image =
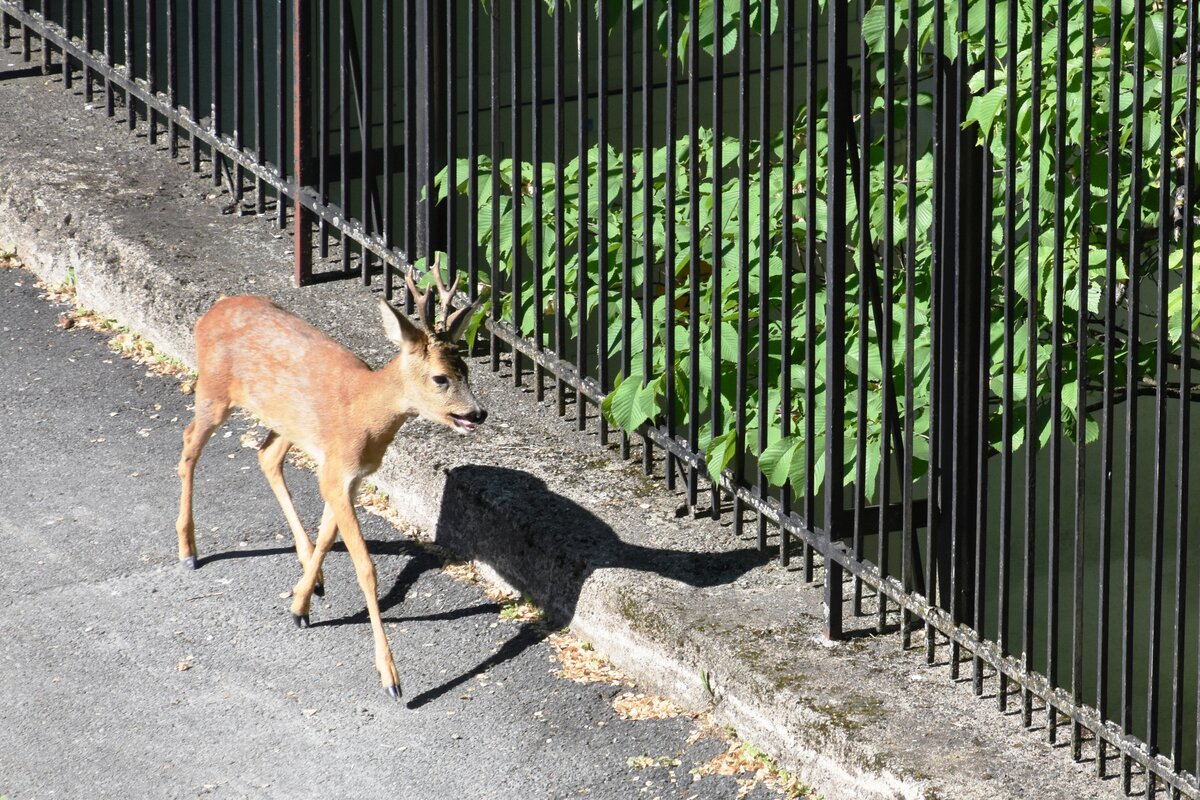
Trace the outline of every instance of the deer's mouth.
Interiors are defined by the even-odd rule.
[[[466,415],[450,414],[453,426],[456,430],[462,433],[472,433],[476,428],[478,424],[467,417]]]

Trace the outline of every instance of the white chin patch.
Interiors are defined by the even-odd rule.
[[[452,415],[451,418],[454,429],[461,434],[467,434],[472,432],[477,428],[476,424],[464,418]]]

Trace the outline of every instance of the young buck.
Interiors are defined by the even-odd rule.
[[[311,595],[324,593],[322,562],[339,532],[351,557],[365,598],[373,635],[376,666],[385,690],[398,700],[401,684],[380,618],[375,570],[360,530],[353,505],[359,483],[379,467],[388,446],[404,423],[418,416],[447,425],[461,434],[469,433],[488,416],[469,388],[467,370],[456,345],[478,303],[449,312],[457,283],[447,290],[435,263],[434,271],[441,300],[441,325],[435,325],[433,292],[418,293],[410,269],[407,279],[423,327],[416,326],[382,299],[378,303],[386,335],[401,351],[388,365],[374,371],[340,344],[262,296],[223,297],[196,323],[195,335],[199,373],[196,384],[194,420],[185,428],[178,473],[183,483],[177,527],[180,560],[189,570],[197,567],[192,502],[194,468],[203,446],[236,406],[247,410],[271,430],[259,450],[259,462],[292,530],[303,574],[294,589],[291,612],[298,627],[308,627]],[[293,444],[315,458],[320,491],[325,503],[315,547],[302,527],[283,479],[282,464]]]

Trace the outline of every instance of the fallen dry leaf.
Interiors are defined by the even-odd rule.
[[[626,692],[617,696],[612,702],[615,712],[622,718],[628,720],[660,720],[679,716],[684,712],[679,707],[669,700],[658,696],[639,693]]]
[[[555,650],[556,657],[562,666],[556,673],[558,677],[580,683],[606,683],[614,685],[631,684],[628,678],[609,663],[607,659],[595,652],[590,646],[568,632],[557,632],[549,636],[548,640]]]

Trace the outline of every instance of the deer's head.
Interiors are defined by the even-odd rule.
[[[462,434],[471,432],[488,417],[469,386],[467,365],[460,354],[458,343],[480,301],[452,311],[452,302],[459,283],[457,278],[449,289],[443,284],[439,263],[435,261],[433,268],[438,293],[436,298],[432,291],[420,292],[415,285],[411,268],[406,276],[407,289],[414,299],[421,325],[416,325],[384,300],[378,301],[387,337],[401,349],[394,366],[400,371],[404,400],[415,413],[428,420],[442,423]],[[435,301],[441,299],[440,313],[435,318]]]

